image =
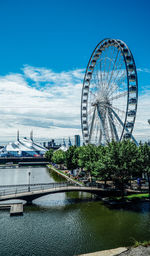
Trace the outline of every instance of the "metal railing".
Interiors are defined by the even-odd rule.
[[[75,187],[79,185],[68,182],[65,182],[63,183],[46,183],[30,184],[26,184],[10,185],[0,185],[0,196],[2,196],[16,194],[27,192],[31,192],[50,189],[55,188],[59,188],[64,187],[73,186]]]

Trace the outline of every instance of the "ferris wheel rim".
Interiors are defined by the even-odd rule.
[[[138,90],[138,84],[136,67],[134,59],[131,51],[127,45],[121,40],[117,39],[106,38],[101,41],[97,45],[92,53],[87,66],[84,78],[82,90],[81,103],[81,123],[83,138],[86,145],[90,142],[89,139],[89,134],[88,134],[84,132],[84,128],[83,117],[86,117],[86,121],[87,119],[87,112],[85,115],[84,111],[83,111],[85,107],[83,107],[84,103],[83,96],[85,92],[85,86],[87,79],[87,75],[89,70],[90,64],[93,58],[95,53],[99,50],[103,53],[104,49],[102,49],[103,43],[109,46],[117,47],[120,51],[123,57],[124,63],[126,68],[127,88],[127,94],[126,113],[125,118],[123,126],[121,135],[119,139],[120,141],[123,137],[124,132],[126,129],[126,133],[128,130],[126,126],[128,117],[129,103],[131,103],[132,98],[130,98],[130,94],[132,93],[130,90],[132,86],[130,82],[131,78],[135,78],[136,83],[135,81],[136,86],[133,88],[136,95],[136,99],[133,104],[134,104],[134,116],[132,122],[132,127],[130,127],[130,134],[132,137],[132,133],[134,126],[136,115],[137,110]],[[133,69],[131,73],[129,70],[127,61],[127,57],[131,57],[129,63],[132,63]],[[88,102],[88,97],[89,91],[87,94],[87,100]],[[129,55],[126,55],[124,49],[125,49],[127,54]],[[99,56],[95,62],[96,63],[99,58]],[[89,88],[90,86],[90,78],[89,80]],[[94,70],[96,64],[95,63],[93,70]],[[93,71],[90,72],[93,74]]]

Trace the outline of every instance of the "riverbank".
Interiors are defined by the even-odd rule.
[[[114,249],[107,250],[101,251],[90,253],[79,255],[77,256],[149,256],[150,254],[150,246],[144,247],[146,246],[139,246],[135,248],[130,248],[122,247]]]
[[[146,247],[142,246],[139,246],[135,248],[131,248],[126,251],[121,253],[122,254],[118,254],[118,256],[149,256],[150,254],[150,246]]]
[[[48,167],[48,168],[54,171],[59,175],[66,179],[67,180],[80,186],[84,186],[83,185],[82,183],[77,181],[74,179],[70,177],[68,177],[68,175],[59,170],[58,170],[51,165],[50,164],[46,166]]]
[[[142,194],[134,194],[123,197],[125,198],[117,197],[103,198],[102,200],[105,205],[111,207],[118,207],[129,206],[135,204],[143,203],[146,202],[150,202],[150,198],[148,193],[144,193]]]
[[[118,248],[107,250],[100,251],[96,252],[90,253],[79,255],[77,256],[112,256],[123,255],[121,254],[125,252],[129,249],[125,247],[120,247]]]

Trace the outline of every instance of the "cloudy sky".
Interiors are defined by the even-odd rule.
[[[150,37],[149,28],[150,24],[149,13],[150,4],[149,0],[133,0],[124,2],[107,0],[109,1],[93,0],[94,1],[84,0],[80,1],[58,0],[54,1],[50,0],[0,0],[0,19],[1,29],[0,54],[0,143],[14,139],[19,128],[21,136],[29,136],[31,129],[37,139],[42,138],[56,138],[71,137],[75,134],[81,134],[80,123],[80,111],[81,91],[84,74],[90,55],[97,44],[104,38],[108,37],[121,39],[126,42],[133,53],[138,71],[139,89],[139,97],[137,117],[134,131],[134,135],[138,140],[142,139],[145,140],[150,139],[150,127],[147,121],[150,116],[150,53],[149,49]]]

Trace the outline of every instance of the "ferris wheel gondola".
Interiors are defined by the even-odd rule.
[[[114,39],[104,39],[97,45],[92,54],[86,69],[82,90],[81,105],[81,122],[83,138],[85,144],[91,143],[96,145],[105,144],[112,141],[112,140],[119,141],[124,138],[128,139],[130,138],[137,144],[135,139],[132,134],[136,117],[138,96],[138,83],[135,62],[132,54],[129,48],[123,41]]]

